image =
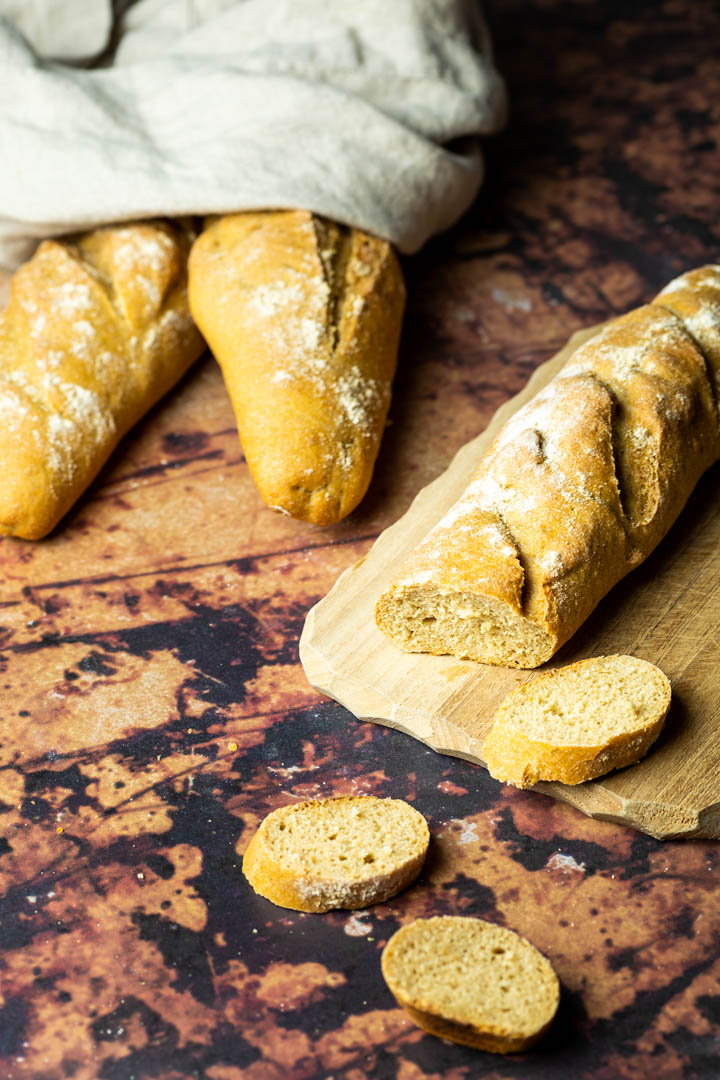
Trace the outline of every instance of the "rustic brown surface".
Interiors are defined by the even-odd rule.
[[[410,297],[393,416],[369,496],[351,519],[327,532],[314,531],[264,510],[247,475],[217,371],[208,360],[124,443],[93,489],[48,542],[0,544],[2,618],[0,870],[4,876],[0,934],[0,1076],[11,1078],[277,1080],[470,1078],[715,1079],[720,1028],[720,855],[713,841],[660,842],[613,824],[597,822],[540,795],[505,790],[475,766],[439,756],[397,732],[360,722],[310,689],[297,662],[297,642],[305,613],[526,379],[575,330],[638,304],[676,273],[718,256],[719,21],[712,5],[688,0],[644,0],[638,4],[503,0],[492,12],[501,67],[510,75],[512,126],[489,149],[489,181],[475,212],[406,266]],[[565,988],[561,1012],[547,1041],[526,1057],[503,1060],[421,1035],[396,1007],[379,974],[379,950],[397,925],[419,914],[479,914],[523,932],[552,958]],[[318,793],[357,791],[408,797],[429,817],[434,841],[425,875],[409,892],[365,914],[304,915],[275,908],[251,894],[240,874],[240,856],[260,816],[279,804]]]
[[[570,803],[594,817],[625,823],[657,837],[720,837],[720,698],[717,691],[718,627],[720,623],[720,505],[715,467],[702,479],[671,534],[641,569],[617,585],[583,626],[543,669],[595,656],[621,653],[639,656],[661,667],[673,683],[673,704],[661,737],[643,762],[603,778],[576,786],[554,783],[540,783],[536,789]],[[465,491],[493,439],[509,417],[540,391],[569,360],[576,349],[596,333],[596,328],[575,333],[565,348],[535,371],[525,388],[497,412],[484,432],[460,449],[447,470],[419,493],[408,512],[380,536],[368,554],[341,576],[329,594],[308,613],[300,643],[300,657],[310,683],[348,708],[356,717],[380,721],[416,737],[434,749],[484,765],[483,744],[502,698],[534,674],[426,654],[405,654],[377,629],[374,617],[375,602],[420,541]]]

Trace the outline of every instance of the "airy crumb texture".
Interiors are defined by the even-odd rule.
[[[559,983],[550,962],[528,941],[512,931],[476,918],[443,916],[413,921],[392,936],[382,954],[382,973],[396,1000],[423,1029],[455,1042],[496,1053],[511,1053],[526,1049],[536,1042],[548,1028],[556,1012],[559,1000]]]
[[[516,612],[506,603],[493,597],[473,595],[469,592],[453,594],[414,585],[404,586],[400,583],[381,595],[376,607],[376,621],[381,630],[389,636],[406,652],[425,652],[437,655],[451,654],[460,658],[514,667],[531,668],[539,665],[551,656],[555,646],[555,639],[541,627]]]
[[[277,905],[307,912],[321,912],[336,908],[356,909],[386,900],[410,884],[421,871],[429,843],[429,830],[423,815],[401,800],[359,796],[312,800],[277,809],[267,816],[250,842],[243,859],[243,872],[254,890]]]
[[[614,655],[585,660],[569,666],[544,673],[513,690],[501,704],[484,745],[484,756],[491,776],[519,787],[527,787],[541,780],[555,780],[574,785],[637,761],[644,756],[659,734],[670,704],[671,690],[669,680],[655,665],[632,656]]]

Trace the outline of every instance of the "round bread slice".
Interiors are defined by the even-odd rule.
[[[266,817],[251,840],[243,859],[243,871],[252,888],[262,896],[280,906],[307,912],[324,912],[334,908],[355,909],[381,902],[397,894],[414,880],[422,869],[429,843],[429,830],[424,817],[410,805],[400,800],[367,796],[311,800],[277,809]]]
[[[533,945],[513,931],[476,918],[443,916],[417,920],[405,926],[391,937],[383,952],[381,962],[383,976],[395,998],[417,1024],[429,1032],[458,1043],[497,1053],[511,1053],[525,1050],[538,1040],[548,1028],[556,1012],[559,1000],[559,983],[551,964]]]
[[[583,660],[567,667],[546,672],[513,690],[502,702],[484,744],[483,755],[492,777],[524,789],[544,779],[575,785],[635,762],[642,758],[659,735],[670,704],[671,688],[669,680],[654,664],[628,655],[613,655]]]

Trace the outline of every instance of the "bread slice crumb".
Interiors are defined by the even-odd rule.
[[[367,796],[350,796],[307,801],[279,808],[266,817],[251,840],[243,858],[243,871],[252,888],[263,897],[280,906],[307,912],[322,912],[337,908],[356,909],[381,902],[397,894],[416,878],[423,866],[429,843],[429,830],[424,817],[410,805],[400,800]]]
[[[550,962],[527,940],[510,930],[476,918],[451,916],[417,920],[405,926],[392,936],[382,954],[382,973],[395,998],[417,1024],[428,1032],[461,1044],[497,1053],[514,1053],[530,1048],[550,1026],[559,1002],[559,982]]]
[[[492,777],[525,789],[542,780],[552,780],[575,785],[640,760],[658,737],[670,704],[671,686],[663,672],[650,662],[628,655],[612,655],[584,660],[566,667],[546,672],[513,690],[502,702],[484,744],[483,755]]]

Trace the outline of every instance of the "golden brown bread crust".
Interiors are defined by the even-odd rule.
[[[395,367],[405,294],[400,267],[389,243],[359,231],[335,224],[304,211],[271,211],[225,216],[211,223],[193,245],[189,266],[191,310],[222,370],[235,413],[245,456],[263,500],[273,508],[317,525],[334,524],[353,510],[367,490],[385,424]]]
[[[33,258],[13,275],[9,304],[0,317],[0,533],[35,540],[49,533],[96,475],[124,434],[184,373],[205,346],[192,321],[187,303],[186,262],[190,239],[183,226],[160,223],[142,223],[99,229],[67,242],[43,241]]]
[[[547,1026],[531,1037],[516,1037],[476,1031],[471,1025],[459,1024],[430,1012],[419,1009],[398,998],[398,1002],[417,1025],[430,1034],[462,1045],[492,1053],[505,1054],[521,1053],[530,1049],[545,1035],[552,1021],[548,1022]]]
[[[534,667],[548,659],[573,633],[618,580],[647,557],[675,521],[701,474],[720,457],[720,421],[716,402],[720,369],[720,267],[707,267],[679,278],[653,302],[613,321],[577,351],[550,384],[508,421],[493,443],[466,492],[415,551],[376,604],[377,625],[405,650],[445,653],[507,666]]]

